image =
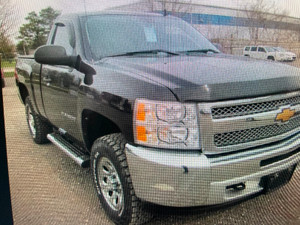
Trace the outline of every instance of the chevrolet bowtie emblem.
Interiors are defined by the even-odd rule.
[[[295,115],[295,110],[292,110],[288,108],[287,109],[283,109],[281,113],[278,113],[275,120],[278,121],[285,122],[289,120]]]

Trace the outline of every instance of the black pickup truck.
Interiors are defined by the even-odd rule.
[[[254,194],[275,189],[289,181],[300,159],[300,73],[299,69],[284,64],[227,55],[221,53],[191,25],[175,17],[156,14],[140,13],[102,12],[67,15],[58,18],[50,33],[47,44],[37,49],[33,57],[19,57],[16,66],[16,82],[21,100],[25,105],[26,117],[31,135],[36,143],[41,144],[50,140],[82,167],[91,166],[96,191],[104,210],[116,224],[136,224],[146,222],[152,214],[144,209],[145,203],[176,207],[188,207],[220,204],[241,199]]]

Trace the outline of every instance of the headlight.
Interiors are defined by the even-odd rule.
[[[141,99],[137,99],[135,103],[133,123],[135,143],[147,146],[163,148],[190,149],[200,149],[199,137],[199,133],[196,110],[196,104],[183,104],[176,102],[168,102],[156,101]]]

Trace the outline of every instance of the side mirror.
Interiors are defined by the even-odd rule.
[[[45,45],[40,47],[36,50],[34,54],[34,58],[38,63],[52,65],[64,65],[69,66],[75,68],[78,58],[77,56],[68,56],[64,47],[55,45]]]
[[[34,58],[38,63],[52,65],[62,65],[69,66],[85,74],[85,78],[83,82],[90,86],[93,82],[93,80],[92,76],[96,74],[96,71],[90,66],[84,62],[82,61],[80,56],[68,56],[64,47],[55,45],[45,45],[40,47],[35,51]]]

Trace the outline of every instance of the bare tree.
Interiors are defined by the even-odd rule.
[[[274,30],[281,28],[279,27],[278,27],[280,23],[277,22],[282,22],[284,19],[288,14],[288,12],[280,9],[276,6],[275,2],[272,2],[264,0],[256,0],[255,2],[250,4],[246,4],[245,9],[246,15],[249,20],[249,32],[251,40],[253,40],[256,45],[257,43],[260,38],[260,34],[266,33],[268,30],[267,24],[271,22],[274,24],[272,28]],[[273,36],[271,36],[275,38],[274,33]]]
[[[0,35],[8,37],[12,35],[13,26],[15,25],[15,19],[13,18],[14,12],[14,8],[10,0],[0,0]]]
[[[13,57],[14,51],[14,45],[12,41],[11,42],[11,37],[13,34],[14,27],[15,23],[15,19],[13,18],[14,14],[14,8],[10,0],[0,0],[0,52],[4,58],[9,58]]]

